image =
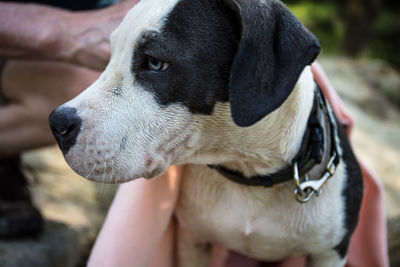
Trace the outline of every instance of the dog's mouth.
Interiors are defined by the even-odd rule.
[[[108,183],[124,183],[139,178],[144,178],[151,179],[165,172],[168,167],[171,160],[169,157],[160,153],[146,152],[144,153],[139,151],[132,155],[123,151],[113,149],[102,143],[105,145],[88,144],[81,146],[79,140],[76,145],[71,148],[64,156],[67,162],[74,171],[89,180],[97,182]]]
[[[148,159],[143,158],[143,164],[137,166],[133,164],[128,164],[129,161],[119,160],[117,156],[101,160],[96,158],[82,160],[81,157],[75,158],[73,150],[64,156],[66,160],[73,170],[82,176],[91,181],[106,183],[124,183],[139,178],[144,178],[151,179],[165,172],[169,164],[163,160],[151,160],[151,163],[147,163]]]
[[[75,172],[89,180],[104,183],[124,183],[139,178],[152,179],[164,173],[170,165],[175,164],[177,157],[183,153],[190,142],[192,135],[177,135],[173,138],[170,136],[159,137],[165,141],[162,141],[153,138],[150,143],[139,146],[135,145],[133,140],[131,140],[125,135],[121,138],[114,135],[106,136],[102,135],[90,136],[89,134],[97,131],[87,129],[82,131],[77,138],[76,144],[70,148],[68,152],[64,154],[66,161]],[[161,144],[155,145],[156,140]]]

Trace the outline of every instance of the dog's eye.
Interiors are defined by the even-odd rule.
[[[169,65],[168,63],[155,58],[149,57],[147,59],[147,67],[149,70],[156,71],[166,71],[164,70],[168,69]]]

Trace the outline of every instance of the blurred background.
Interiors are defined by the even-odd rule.
[[[325,54],[335,54],[346,55],[352,57],[364,57],[385,60],[398,70],[400,67],[400,55],[399,51],[400,43],[400,1],[396,0],[283,0],[290,9],[319,39]]]
[[[323,49],[322,53],[318,59],[356,121],[356,125],[352,139],[357,155],[378,174],[384,183],[386,195],[386,207],[388,218],[388,237],[391,266],[400,266],[400,74],[400,0],[284,0],[289,8],[319,39]],[[23,157],[25,169],[31,181],[34,200],[46,218],[45,232],[40,236],[28,239],[0,241],[0,266],[16,267],[23,266],[40,267],[53,266],[74,267],[83,266],[115,192],[116,186],[96,184],[87,181],[72,172],[65,162],[57,147],[52,147],[26,153]]]

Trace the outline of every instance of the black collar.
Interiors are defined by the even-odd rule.
[[[208,165],[230,180],[243,185],[252,186],[258,186],[271,187],[277,184],[283,183],[293,179],[293,166],[296,162],[296,171],[298,171],[298,177],[305,177],[310,170],[315,166],[321,163],[324,153],[324,132],[322,126],[322,120],[330,121],[329,123],[325,123],[326,127],[330,127],[329,131],[331,140],[330,155],[331,153],[331,161],[337,166],[340,159],[338,152],[337,145],[338,145],[335,137],[337,133],[335,120],[330,109],[329,110],[328,105],[323,97],[319,87],[317,85],[315,92],[314,103],[310,114],[306,131],[303,137],[300,149],[292,161],[291,165],[275,173],[262,176],[262,175],[246,177],[240,172],[221,166]]]

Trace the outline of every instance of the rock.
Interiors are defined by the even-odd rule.
[[[80,247],[79,232],[66,225],[58,222],[46,220],[44,231],[43,233],[35,237],[21,239],[5,240],[0,240],[0,266],[5,267],[19,267],[23,266],[36,267],[52,266],[53,267],[73,267],[78,265],[80,252],[79,249]]]
[[[398,218],[393,218],[388,220],[388,230],[389,228],[388,239],[389,248],[390,262],[391,266],[395,267],[396,266],[400,266],[400,236],[400,217],[396,217]]]
[[[394,69],[387,63],[383,61],[379,60],[363,60],[356,62],[357,66],[356,70],[359,75],[369,83],[371,88],[377,90],[385,95],[386,99],[400,108],[400,76],[398,72]]]
[[[54,146],[23,154],[23,159],[25,172],[31,181],[31,190],[34,202],[38,206],[46,221],[43,233],[35,238],[30,238],[14,240],[0,240],[0,267],[19,267],[23,266],[36,267],[71,267],[84,266],[92,245],[103,222],[106,212],[116,190],[116,186],[92,183],[74,173],[65,162],[63,157],[58,148]]]
[[[370,116],[386,119],[390,119],[395,120],[398,125],[398,120],[397,116],[399,111],[400,104],[397,100],[400,96],[400,75],[388,65],[378,60],[363,60],[357,61],[341,57],[324,57],[319,60],[334,86],[341,96],[347,105],[352,106],[356,105],[363,112]]]

